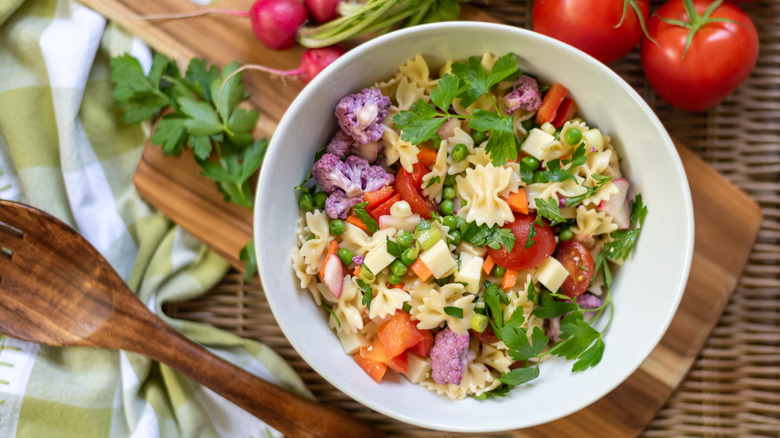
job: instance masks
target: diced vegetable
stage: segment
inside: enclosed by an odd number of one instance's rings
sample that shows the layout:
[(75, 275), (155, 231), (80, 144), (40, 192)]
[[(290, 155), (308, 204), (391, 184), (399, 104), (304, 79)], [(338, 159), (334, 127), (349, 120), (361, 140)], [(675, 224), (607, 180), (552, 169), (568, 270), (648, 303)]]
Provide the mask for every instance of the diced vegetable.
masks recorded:
[(423, 147), (417, 155), (418, 162), (428, 168), (431, 168), (435, 162), (437, 157), (437, 150), (424, 148)]
[(508, 290), (516, 284), (518, 275), (518, 271), (516, 270), (507, 269), (504, 274), (501, 287), (504, 290)]
[(369, 347), (363, 350), (363, 354), (368, 358), (385, 364), (394, 371), (404, 374), (408, 371), (408, 364), (406, 351), (404, 351), (395, 356), (390, 356), (388, 353), (386, 348), (380, 339), (376, 339)]
[(384, 347), (389, 357), (394, 357), (399, 355), (411, 347), (422, 341), (424, 337), (420, 330), (416, 327), (416, 323), (411, 320), (410, 314), (399, 310), (393, 317), (378, 330), (378, 339)]
[(482, 270), (485, 274), (486, 275), (490, 275), (490, 274), (492, 270), (495, 265), (495, 262), (490, 255), (487, 255), (482, 266)]
[(368, 210), (370, 216), (378, 221), (379, 218), (384, 215), (390, 215), (391, 211), (391, 207), (397, 202), (401, 200), (400, 194), (396, 194), (375, 208), (372, 210)]
[(471, 329), (479, 333), (484, 332), (489, 322), (488, 318), (486, 315), (478, 313), (474, 313), (471, 318), (470, 323)]
[(518, 213), (528, 214), (528, 203), (526, 194), (524, 190), (520, 189), (516, 192), (511, 193), (506, 197), (505, 201), (513, 212)]
[(535, 120), (536, 124), (542, 124), (548, 122), (552, 122), (556, 117), (558, 109), (568, 93), (568, 89), (564, 87), (560, 84), (556, 83), (547, 91), (543, 98), (541, 107), (538, 109)]
[(369, 358), (363, 354), (368, 347), (361, 348), (359, 353), (354, 356), (355, 361), (376, 383), (380, 383), (385, 373), (386, 373), (387, 365)]
[(422, 330), (418, 329), (423, 336), (422, 340), (413, 346), (408, 349), (408, 351), (417, 355), (421, 357), (428, 357), (434, 342), (433, 334), (431, 330)]
[(559, 107), (555, 118), (552, 122), (553, 126), (559, 128), (563, 126), (565, 122), (572, 119), (577, 110), (577, 106), (573, 99), (569, 98), (565, 98)]
[(371, 192), (364, 193), (363, 197), (363, 201), (368, 203), (365, 210), (369, 211), (377, 207), (389, 199), (395, 194), (395, 189), (391, 186), (384, 186), (378, 190)]
[(420, 244), (423, 250), (427, 250), (433, 246), (442, 239), (443, 235), (436, 226), (431, 226), (430, 228), (424, 229), (419, 229), (415, 231), (415, 237)]
[(356, 216), (348, 216), (346, 220), (346, 222), (356, 226), (367, 233), (371, 233), (370, 232), (368, 228), (363, 221)]
[(418, 257), (410, 266), (410, 269), (419, 277), (421, 281), (426, 281), (432, 276), (432, 272), (424, 262)]

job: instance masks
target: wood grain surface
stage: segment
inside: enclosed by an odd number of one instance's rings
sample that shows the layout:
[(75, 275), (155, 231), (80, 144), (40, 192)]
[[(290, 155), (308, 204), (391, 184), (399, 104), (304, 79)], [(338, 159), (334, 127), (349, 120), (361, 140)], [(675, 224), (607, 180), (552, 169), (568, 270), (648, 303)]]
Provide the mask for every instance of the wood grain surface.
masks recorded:
[[(636, 436), (644, 429), (685, 376), (727, 303), (746, 262), (760, 225), (761, 215), (756, 203), (682, 145), (677, 146), (688, 177), (693, 199), (696, 231), (693, 261), (688, 284), (678, 311), (663, 339), (640, 368), (615, 390), (589, 407), (567, 417), (548, 424), (512, 432), (518, 437), (575, 437)], [(248, 23), (236, 17), (214, 17), (152, 23), (128, 18), (137, 15), (193, 10), (193, 5), (186, 0), (81, 0), (86, 4), (138, 34), (156, 49), (185, 63), (191, 57), (200, 57), (219, 65), (235, 60), (245, 63), (261, 63), (276, 68), (294, 68), (303, 51), (271, 52), (255, 42)], [(142, 196), (239, 268), (238, 251), (252, 238), (252, 214), (247, 209), (225, 204), (212, 182), (198, 175), (198, 167), (189, 155), (173, 158), (163, 156), (159, 148), (147, 145), (135, 176), (135, 183)], [(302, 87), (295, 81), (282, 82), (261, 74), (246, 74), (247, 88), (253, 91), (252, 103), (262, 113), (256, 134), (269, 137), (289, 103)], [(497, 21), (478, 10), (468, 7), (464, 9), (464, 19)], [(248, 1), (227, 0), (219, 3), (221, 8), (247, 8)], [(193, 20), (197, 20), (198, 32), (193, 32)]]

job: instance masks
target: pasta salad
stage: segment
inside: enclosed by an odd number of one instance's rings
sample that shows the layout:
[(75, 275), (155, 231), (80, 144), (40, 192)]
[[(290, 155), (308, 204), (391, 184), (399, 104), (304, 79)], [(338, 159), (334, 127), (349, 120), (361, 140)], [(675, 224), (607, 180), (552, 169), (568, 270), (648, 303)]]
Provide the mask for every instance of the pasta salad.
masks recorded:
[[(317, 154), (310, 172), (298, 189), (301, 215), (291, 261), (300, 285), (328, 312), (329, 323), (347, 354), (378, 384), (389, 369), (432, 391), (454, 399), (505, 395), (510, 389), (536, 378), (544, 361), (553, 355), (573, 360), (572, 371), (581, 371), (599, 363), (605, 347), (602, 336), (609, 326), (613, 311), (610, 288), (613, 266), (626, 262), (648, 213), (639, 194), (629, 199), (629, 181), (621, 175), (618, 156), (609, 136), (577, 116), (577, 104), (562, 84), (541, 85), (534, 75), (520, 71), (516, 54), (490, 55), (446, 62), (435, 75), (422, 55), (409, 60), (389, 79), (343, 98), (334, 109), (340, 129)], [(609, 320), (598, 329), (590, 324), (606, 312)]]

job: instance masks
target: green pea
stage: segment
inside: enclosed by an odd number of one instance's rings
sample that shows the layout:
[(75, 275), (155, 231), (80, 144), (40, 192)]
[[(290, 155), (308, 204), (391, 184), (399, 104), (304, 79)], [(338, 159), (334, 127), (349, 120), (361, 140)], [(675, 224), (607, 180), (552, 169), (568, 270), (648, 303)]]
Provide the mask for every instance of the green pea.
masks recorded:
[(442, 197), (445, 199), (451, 199), (455, 198), (456, 194), (456, 190), (452, 187), (451, 186), (447, 186), (446, 188), (445, 186), (442, 192)]
[(328, 197), (328, 194), (324, 192), (321, 191), (314, 194), (314, 204), (316, 208), (321, 210), (324, 209), (325, 204)]
[(450, 231), (450, 232), (458, 228), (459, 228), (459, 222), (456, 216), (450, 215), (444, 217), (443, 221), (443, 225), (447, 226)]
[(561, 139), (560, 134), (561, 136), (561, 130), (559, 129), (557, 129), (554, 133), (553, 135), (556, 140), (560, 140)]
[(533, 175), (533, 183), (547, 183), (548, 181), (547, 177), (543, 174), (540, 172), (535, 172)]
[(400, 259), (406, 266), (412, 265), (416, 260), (418, 256), (419, 252), (416, 247), (412, 247), (407, 249), (402, 252)]
[(311, 233), (306, 237), (306, 241), (313, 240), (316, 236), (312, 233)]
[(452, 200), (450, 199), (444, 199), (440, 205), (441, 214), (450, 215), (454, 213), (454, 204)]
[(454, 245), (456, 245), (460, 242), (462, 237), (461, 233), (457, 228), (449, 233), (448, 243), (450, 243)]
[(400, 260), (395, 260), (391, 263), (390, 267), (391, 273), (400, 276), (402, 276), (406, 274), (408, 270), (407, 266)]
[(455, 182), (456, 175), (452, 174), (449, 174), (445, 177), (444, 182), (444, 186), (452, 186), (456, 183)]
[(471, 135), (472, 138), (475, 144), (478, 145), (485, 141), (487, 136), (486, 132), (474, 131)]
[(493, 270), (492, 268), (491, 274), (496, 277), (503, 277), (506, 271), (506, 269), (498, 265), (494, 265)]
[(335, 235), (339, 235), (343, 234), (345, 230), (345, 226), (344, 222), (340, 219), (335, 219), (330, 222), (329, 227), (330, 232)]
[(572, 127), (566, 132), (565, 137), (566, 142), (571, 145), (575, 145), (579, 144), (582, 139), (582, 132), (578, 128)]
[(303, 193), (299, 198), (298, 204), (300, 209), (304, 211), (309, 211), (313, 210), (314, 206), (314, 199), (312, 195), (308, 193)]
[(534, 157), (529, 155), (530, 156), (526, 156), (521, 159), (521, 163), (526, 165), (530, 170), (535, 171), (539, 168), (540, 163), (538, 159)]
[(338, 257), (344, 265), (349, 265), (352, 261), (353, 256), (352, 251), (346, 248), (340, 248), (337, 252)]
[(389, 283), (395, 285), (395, 284), (399, 284), (403, 282), (403, 277), (392, 273), (388, 276), (388, 279)]
[(468, 149), (465, 144), (459, 143), (454, 147), (452, 155), (453, 159), (459, 162), (465, 159), (468, 155)]
[(567, 228), (567, 229), (564, 230), (560, 232), (559, 236), (558, 236), (560, 240), (565, 241), (571, 240), (573, 238), (573, 234), (571, 230)]
[(412, 244), (414, 240), (414, 236), (410, 232), (403, 230), (401, 230), (396, 237), (396, 241), (401, 247), (408, 248)]

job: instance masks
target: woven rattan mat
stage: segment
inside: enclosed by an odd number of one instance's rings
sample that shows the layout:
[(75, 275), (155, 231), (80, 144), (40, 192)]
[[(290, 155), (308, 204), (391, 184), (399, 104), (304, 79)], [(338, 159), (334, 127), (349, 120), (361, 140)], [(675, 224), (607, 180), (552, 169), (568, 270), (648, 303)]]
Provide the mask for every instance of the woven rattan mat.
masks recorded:
[[(610, 66), (634, 86), (656, 112), (670, 133), (757, 201), (761, 206), (764, 218), (758, 238), (732, 299), (685, 380), (645, 431), (644, 436), (780, 436), (780, 0), (765, 0), (741, 4), (755, 22), (760, 38), (760, 58), (752, 76), (725, 102), (710, 111), (692, 114), (673, 109), (659, 99), (643, 77), (636, 51)], [(408, 436), (442, 436), (442, 433), (424, 430), (403, 424), (371, 411), (344, 395), (311, 370), (289, 344), (276, 324), (258, 282), (244, 283), (241, 275), (233, 271), (215, 289), (197, 300), (169, 306), (166, 310), (173, 317), (208, 323), (239, 335), (260, 340), (283, 356), (299, 373), (320, 401), (355, 413), (378, 424), (389, 433)], [(531, 0), (491, 0), (484, 10), (516, 26), (531, 28)], [(651, 11), (664, 2), (652, 0)]]

